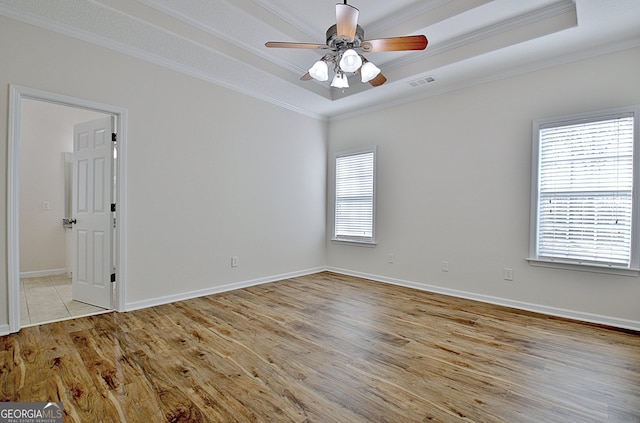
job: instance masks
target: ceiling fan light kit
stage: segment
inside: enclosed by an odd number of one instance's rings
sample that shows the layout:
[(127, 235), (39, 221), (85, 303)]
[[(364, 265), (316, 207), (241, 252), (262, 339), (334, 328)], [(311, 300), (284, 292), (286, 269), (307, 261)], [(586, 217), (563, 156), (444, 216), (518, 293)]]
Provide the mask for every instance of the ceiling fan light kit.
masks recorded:
[(331, 87), (348, 88), (348, 74), (360, 72), (362, 83), (369, 82), (373, 87), (381, 85), (387, 80), (379, 68), (365, 58), (359, 51), (375, 53), (380, 52), (415, 50), (424, 50), (428, 43), (427, 38), (423, 35), (409, 36), (364, 40), (364, 31), (358, 24), (359, 10), (345, 2), (336, 4), (336, 24), (327, 29), (326, 38), (326, 44), (319, 44), (292, 42), (266, 42), (265, 46), (271, 48), (294, 48), (326, 50), (330, 51), (321, 60), (317, 61), (301, 79), (306, 80), (314, 79), (320, 81), (327, 81), (329, 77), (329, 63), (334, 63), (334, 77), (331, 83)]

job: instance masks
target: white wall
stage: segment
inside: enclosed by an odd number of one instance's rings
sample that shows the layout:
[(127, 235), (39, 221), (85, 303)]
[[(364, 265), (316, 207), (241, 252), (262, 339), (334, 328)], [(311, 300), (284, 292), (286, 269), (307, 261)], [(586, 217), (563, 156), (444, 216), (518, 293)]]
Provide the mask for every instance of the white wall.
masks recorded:
[[(378, 247), (370, 248), (327, 242), (327, 261), (331, 267), (380, 279), (444, 290), (455, 290), (473, 297), (489, 296), (504, 303), (518, 303), (538, 309), (640, 328), (640, 278), (533, 267), (527, 263), (529, 236), (532, 119), (542, 118), (640, 103), (640, 49), (634, 49), (519, 76), (332, 123), (330, 130), (329, 158), (337, 151), (369, 144), (378, 144), (377, 205)], [(331, 162), (329, 173), (328, 229), (333, 227), (333, 166)], [(504, 267), (513, 268), (514, 281), (503, 281)], [(449, 272), (441, 272), (441, 261), (449, 261)], [(395, 263), (387, 263), (388, 253), (394, 254)]]
[[(128, 263), (126, 301), (134, 305), (198, 290), (329, 266), (378, 278), (452, 290), (608, 318), (618, 322), (640, 323), (640, 281), (636, 278), (529, 267), (524, 258), (528, 255), (531, 136), (531, 119), (640, 103), (640, 51), (635, 49), (520, 76), (341, 121), (326, 124), (154, 65), (0, 16), (0, 98), (8, 99), (8, 84), (12, 83), (127, 108), (129, 113), (128, 178)], [(327, 152), (378, 143), (378, 247), (365, 249), (328, 242), (332, 220), (332, 184), (327, 184)], [(0, 180), (0, 197), (6, 199), (7, 101), (0, 102)], [(0, 257), (4, 257), (0, 281), (0, 305), (7, 305), (6, 244), (0, 244)], [(514, 268), (514, 282), (502, 281), (502, 267)], [(230, 268), (230, 256), (238, 255), (240, 267)], [(439, 271), (442, 259), (450, 263), (449, 273)], [(6, 240), (6, 224), (0, 225), (0, 238)], [(387, 253), (395, 254), (395, 264), (386, 263)], [(6, 222), (6, 207), (1, 207), (0, 221)], [(7, 322), (6, 311), (0, 314), (0, 327)]]
[[(62, 153), (73, 151), (73, 125), (103, 116), (95, 112), (57, 105), (49, 103), (25, 99), (22, 103), (20, 137), (20, 190), (20, 274), (38, 274), (67, 269), (66, 234), (69, 230), (63, 229), (62, 220), (65, 216), (64, 161)], [(49, 203), (49, 210), (43, 209), (43, 202)]]
[[(0, 198), (6, 199), (6, 187), (8, 92), (10, 83), (91, 100), (128, 109), (127, 186), (128, 196), (126, 302), (132, 304), (225, 285), (316, 269), (324, 266), (327, 124), (265, 103), (249, 97), (121, 54), (0, 16), (0, 97), (6, 100), (0, 102)], [(0, 326), (7, 322), (6, 242), (1, 242), (2, 270), (0, 274)], [(231, 255), (239, 256), (239, 268), (230, 268)], [(0, 226), (0, 238), (6, 240), (6, 223)], [(1, 207), (0, 221), (6, 222), (6, 207)]]

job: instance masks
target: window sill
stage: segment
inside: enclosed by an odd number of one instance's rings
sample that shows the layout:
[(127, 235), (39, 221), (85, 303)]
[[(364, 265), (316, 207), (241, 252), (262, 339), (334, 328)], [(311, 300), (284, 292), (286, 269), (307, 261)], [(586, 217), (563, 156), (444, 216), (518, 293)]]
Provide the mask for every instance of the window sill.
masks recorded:
[(342, 244), (352, 245), (356, 246), (367, 247), (376, 247), (377, 243), (374, 241), (359, 241), (342, 239), (332, 238), (331, 241)]
[(608, 274), (635, 277), (640, 276), (640, 269), (629, 268), (625, 267), (619, 267), (606, 265), (588, 264), (590, 263), (581, 264), (556, 260), (549, 260), (534, 258), (526, 258), (530, 265), (538, 267), (544, 267), (569, 270)]

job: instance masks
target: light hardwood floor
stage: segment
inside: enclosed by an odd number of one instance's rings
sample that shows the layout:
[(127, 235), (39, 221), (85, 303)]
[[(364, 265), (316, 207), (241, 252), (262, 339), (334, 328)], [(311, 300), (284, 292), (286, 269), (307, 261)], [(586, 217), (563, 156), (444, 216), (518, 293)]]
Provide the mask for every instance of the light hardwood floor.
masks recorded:
[(322, 273), (127, 313), (111, 313), (26, 328), (19, 333), (0, 338), (0, 401), (62, 401), (68, 422), (460, 422), (640, 422), (640, 334), (558, 319), (329, 273)]

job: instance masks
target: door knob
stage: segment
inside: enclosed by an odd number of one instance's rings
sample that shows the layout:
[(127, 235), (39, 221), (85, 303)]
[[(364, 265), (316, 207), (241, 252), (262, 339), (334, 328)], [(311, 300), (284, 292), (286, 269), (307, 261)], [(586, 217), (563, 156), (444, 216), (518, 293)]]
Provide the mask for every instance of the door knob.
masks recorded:
[(77, 223), (77, 221), (74, 217), (74, 219), (67, 218), (63, 218), (63, 226), (66, 228), (71, 228), (72, 225)]

